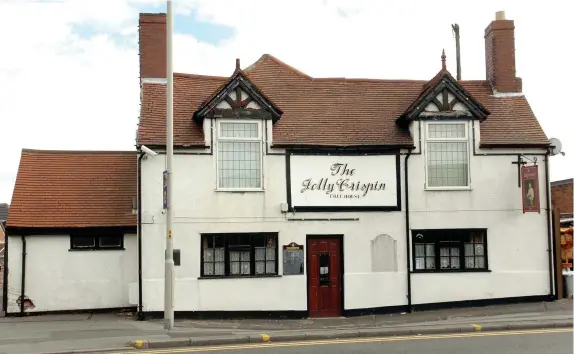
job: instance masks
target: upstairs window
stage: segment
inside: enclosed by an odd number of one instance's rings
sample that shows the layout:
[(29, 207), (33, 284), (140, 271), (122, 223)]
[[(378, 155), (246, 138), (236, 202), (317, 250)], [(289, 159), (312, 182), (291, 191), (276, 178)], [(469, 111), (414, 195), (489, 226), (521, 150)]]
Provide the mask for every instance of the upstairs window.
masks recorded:
[(469, 150), (468, 125), (466, 123), (452, 123), (448, 122), (438, 123), (430, 122), (426, 124), (427, 128), (426, 135), (426, 175), (427, 179), (426, 187), (430, 189), (435, 188), (468, 188), (470, 185), (469, 170)]
[(221, 190), (258, 190), (262, 189), (262, 141), (261, 124), (258, 122), (236, 122), (220, 121), (218, 125), (217, 144), (217, 187)]
[(413, 265), (415, 271), (439, 272), (444, 271), (484, 271), (488, 269), (487, 261), (486, 242), (486, 230), (482, 229), (448, 229), (444, 230), (436, 229), (430, 230), (413, 230)]

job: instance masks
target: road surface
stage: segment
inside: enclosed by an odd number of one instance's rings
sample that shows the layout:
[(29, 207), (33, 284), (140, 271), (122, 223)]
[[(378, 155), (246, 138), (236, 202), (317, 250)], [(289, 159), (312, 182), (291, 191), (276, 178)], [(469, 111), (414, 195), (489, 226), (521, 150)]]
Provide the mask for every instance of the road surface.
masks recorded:
[(244, 353), (253, 354), (350, 354), (412, 354), (416, 353), (425, 354), (573, 354), (574, 332), (570, 329), (552, 329), (548, 330), (463, 333), (444, 335), (434, 335), (376, 338), (365, 338), (299, 342), (289, 342), (254, 344), (244, 344), (216, 347), (193, 347), (178, 349), (169, 349), (147, 350), (138, 351), (139, 354), (163, 354), (172, 353), (183, 354), (187, 353), (236, 354)]

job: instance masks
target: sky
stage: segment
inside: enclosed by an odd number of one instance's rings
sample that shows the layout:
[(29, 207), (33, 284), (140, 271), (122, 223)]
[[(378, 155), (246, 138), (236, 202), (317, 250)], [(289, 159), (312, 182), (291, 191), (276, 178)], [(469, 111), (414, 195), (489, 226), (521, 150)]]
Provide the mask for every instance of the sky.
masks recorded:
[[(551, 181), (574, 177), (573, 113), (570, 109), (573, 79), (570, 18), (574, 5), (562, 0), (530, 1), (478, 1), (474, 2), (411, 0), (393, 1), (378, 0), (174, 0), (174, 68), (176, 72), (229, 76), (233, 72), (236, 58), (240, 58), (242, 67), (247, 67), (267, 52), (313, 77), (340, 77), (429, 80), (440, 70), (442, 48), (446, 51), (448, 69), (456, 73), (455, 46), (451, 23), (460, 25), (462, 79), (485, 79), (484, 29), (494, 18), (496, 11), (505, 10), (507, 18), (515, 21), (517, 75), (523, 79), (523, 90), (548, 137), (560, 138), (566, 155), (553, 157), (551, 161)], [(10, 202), (22, 148), (39, 149), (122, 150), (134, 149), (139, 109), (139, 67), (137, 45), (137, 21), (139, 12), (166, 12), (166, 1), (160, 0), (0, 0), (1, 21), (0, 82), (0, 202)]]

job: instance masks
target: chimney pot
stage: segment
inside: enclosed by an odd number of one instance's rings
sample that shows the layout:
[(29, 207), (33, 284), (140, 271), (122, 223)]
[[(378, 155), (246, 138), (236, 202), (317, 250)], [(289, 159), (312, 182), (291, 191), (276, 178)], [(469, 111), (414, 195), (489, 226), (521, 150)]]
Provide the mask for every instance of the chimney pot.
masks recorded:
[(497, 11), (495, 16), (495, 20), (505, 20), (505, 11)]

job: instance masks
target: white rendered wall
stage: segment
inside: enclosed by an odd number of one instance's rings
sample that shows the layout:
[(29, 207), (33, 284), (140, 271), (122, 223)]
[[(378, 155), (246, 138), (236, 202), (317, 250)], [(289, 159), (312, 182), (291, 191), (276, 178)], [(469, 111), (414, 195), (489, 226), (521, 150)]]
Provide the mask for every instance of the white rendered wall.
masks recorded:
[[(175, 249), (181, 249), (181, 266), (176, 267), (176, 285), (175, 302), (176, 310), (182, 311), (235, 310), (307, 310), (306, 274), (268, 278), (224, 279), (198, 279), (200, 270), (200, 233), (253, 232), (279, 232), (279, 247), (292, 242), (305, 245), (307, 234), (343, 234), (344, 252), (344, 309), (365, 308), (406, 304), (406, 252), (404, 212), (290, 213), (285, 215), (280, 212), (280, 203), (286, 202), (285, 156), (264, 156), (264, 192), (229, 193), (215, 191), (215, 173), (214, 156), (174, 155), (174, 162), (174, 217), (173, 237)], [(165, 162), (165, 154), (144, 160), (142, 165), (143, 213), (143, 275), (144, 311), (163, 311), (163, 289), (165, 233), (165, 215), (162, 211), (161, 177)], [(397, 257), (398, 271), (372, 272), (371, 241), (379, 234), (387, 234), (397, 241)], [(286, 217), (343, 218), (358, 218), (358, 221), (288, 221)], [(131, 299), (135, 302), (137, 298), (137, 284), (133, 284)], [(279, 274), (282, 274), (282, 252), (279, 252)]]
[[(409, 159), (409, 175), (410, 229), (444, 228), (487, 228), (488, 262), (490, 273), (474, 273), (464, 272), (458, 273), (412, 274), (412, 298), (413, 304), (496, 298), (546, 295), (550, 294), (548, 252), (547, 217), (546, 193), (548, 182), (545, 178), (545, 156), (525, 155), (531, 160), (537, 157), (540, 187), (539, 192), (541, 213), (523, 213), (521, 196), (522, 190), (518, 186), (518, 172), (516, 164), (511, 164), (517, 159), (516, 155), (508, 156), (474, 156), (470, 150), (470, 169), (471, 189), (458, 191), (430, 191), (424, 189), (425, 175), (415, 171), (424, 171), (424, 144), (422, 155), (412, 155)], [(476, 154), (533, 152), (544, 153), (543, 150), (480, 150), (476, 139)], [(475, 123), (475, 134), (479, 134), (479, 124)], [(418, 131), (417, 122), (412, 129)]]
[[(51, 236), (37, 235), (26, 237), (26, 249), (25, 296), (33, 302), (36, 308), (25, 310), (29, 312), (115, 308), (132, 306), (128, 299), (129, 284), (137, 280), (137, 242), (136, 235), (124, 235), (124, 250), (70, 251), (70, 237), (66, 235)], [(8, 313), (20, 312), (17, 301), (21, 294), (22, 242), (20, 236), (10, 236), (9, 242), (8, 305)]]
[[(282, 213), (279, 205), (286, 202), (285, 156), (264, 155), (264, 192), (215, 192), (216, 174), (215, 155), (179, 155), (174, 155), (174, 249), (181, 249), (181, 266), (176, 267), (175, 307), (177, 311), (307, 310), (306, 275), (271, 278), (223, 279), (200, 279), (200, 233), (250, 232), (279, 232), (278, 247), (293, 242), (305, 245), (306, 234), (344, 234), (344, 309), (354, 309), (406, 305), (406, 254), (404, 182), (404, 155), (401, 159), (401, 192), (402, 212)], [(489, 272), (474, 273), (412, 274), (412, 304), (465, 300), (544, 295), (549, 294), (549, 284), (545, 195), (544, 156), (538, 156), (540, 187), (541, 213), (523, 213), (516, 165), (511, 164), (517, 156), (473, 156), (472, 147), (470, 153), (471, 189), (462, 191), (425, 191), (425, 155), (412, 155), (409, 159), (409, 185), (411, 216), (410, 229), (441, 228), (487, 228)], [(143, 311), (163, 311), (165, 216), (162, 212), (162, 174), (165, 164), (164, 154), (142, 160), (143, 220)], [(375, 271), (371, 242), (380, 234), (386, 234), (396, 241), (396, 270)], [(286, 218), (358, 218), (358, 221), (287, 221)], [(494, 153), (541, 153), (541, 150), (498, 150)], [(137, 282), (131, 284), (130, 300), (137, 304)], [(411, 128), (417, 146), (419, 136), (416, 122)], [(282, 253), (279, 252), (279, 274), (282, 274)], [(477, 149), (476, 153), (491, 153)], [(418, 146), (414, 153), (422, 151)]]

